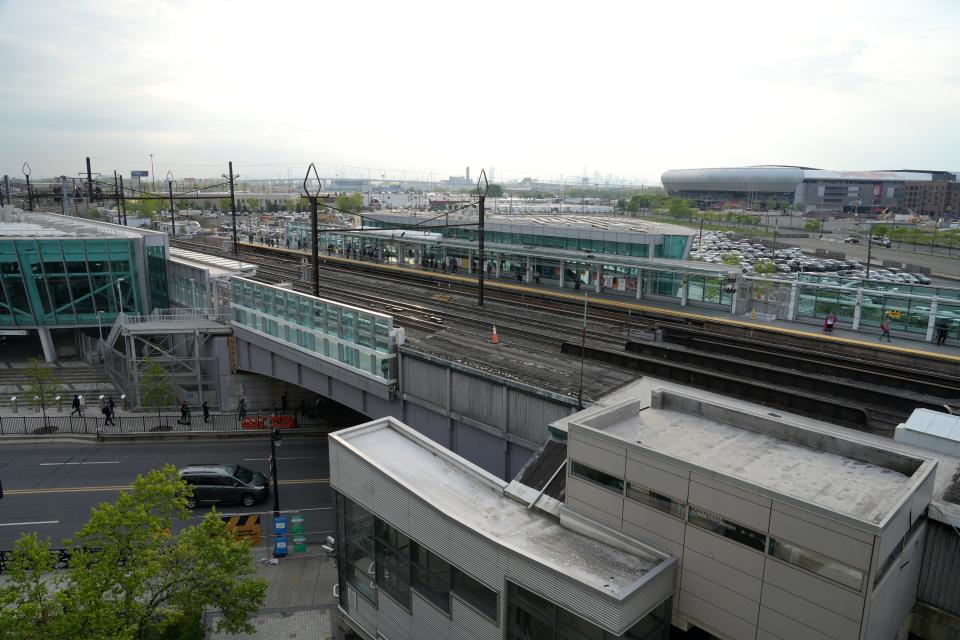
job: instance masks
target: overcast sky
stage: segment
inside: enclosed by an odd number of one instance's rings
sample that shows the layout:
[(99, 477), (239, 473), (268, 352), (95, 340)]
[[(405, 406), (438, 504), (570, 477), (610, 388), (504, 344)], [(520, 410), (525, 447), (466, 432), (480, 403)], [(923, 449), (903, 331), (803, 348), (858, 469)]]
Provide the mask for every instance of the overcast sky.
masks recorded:
[(349, 2), (0, 0), (0, 172), (19, 176), (22, 163), (28, 160), (35, 175), (76, 174), (89, 154), (97, 171), (148, 169), (153, 152), (158, 176), (171, 170), (175, 177), (220, 175), (229, 159), (243, 177), (303, 176), (306, 162), (316, 161), (322, 173), (377, 177), (461, 175), (465, 167), (495, 167), (497, 178), (607, 176), (656, 182), (667, 168), (785, 163), (836, 169), (922, 168), (960, 170), (960, 4), (957, 0), (827, 1), (544, 2), (525, 0), (509, 2)]

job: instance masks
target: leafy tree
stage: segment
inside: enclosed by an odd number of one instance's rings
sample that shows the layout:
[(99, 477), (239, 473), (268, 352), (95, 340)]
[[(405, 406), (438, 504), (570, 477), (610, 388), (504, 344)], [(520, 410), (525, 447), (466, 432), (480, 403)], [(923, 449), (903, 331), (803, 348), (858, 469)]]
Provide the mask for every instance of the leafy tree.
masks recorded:
[(766, 260), (756, 262), (753, 266), (753, 272), (757, 274), (771, 274), (777, 272), (777, 267), (775, 263), (771, 261)]
[[(880, 237), (887, 236), (891, 229), (888, 225), (882, 224), (877, 224), (872, 226), (872, 231), (873, 235)], [(893, 227), (893, 229), (897, 229), (900, 227)], [(915, 230), (915, 228), (912, 229)]]
[(244, 202), (245, 206), (245, 210), (254, 211), (259, 211), (260, 207), (259, 200), (255, 198), (247, 198)]
[(490, 184), (487, 196), (495, 198), (503, 197), (504, 191), (502, 185), (498, 184)]
[(150, 361), (145, 368), (139, 380), (141, 403), (146, 406), (155, 406), (158, 412), (159, 419), (162, 407), (174, 402), (175, 396), (168, 372), (157, 361)]
[(47, 423), (46, 409), (59, 390), (60, 386), (53, 368), (46, 366), (39, 358), (28, 358), (28, 367), (24, 370), (27, 386), (27, 392), (30, 399), (36, 398), (36, 404), (42, 410), (45, 426)]
[(678, 218), (688, 218), (692, 216), (692, 208), (687, 200), (680, 198), (672, 198), (668, 204), (668, 212), (671, 217)]
[(337, 196), (334, 205), (338, 210), (354, 213), (359, 212), (363, 205), (363, 197), (361, 193), (355, 193), (351, 194), (342, 194)]
[(218, 200), (220, 210), (227, 212), (231, 211), (231, 202), (229, 198), (222, 198)]
[(804, 230), (810, 233), (817, 233), (821, 231), (822, 227), (822, 221), (815, 219), (808, 219), (804, 224)]
[(735, 266), (740, 264), (740, 258), (738, 255), (731, 253), (726, 253), (721, 256), (721, 260), (724, 264), (728, 265)]
[(253, 631), (249, 618), (263, 604), (267, 581), (254, 577), (253, 558), (247, 542), (235, 538), (215, 510), (205, 515), (200, 524), (185, 526), (190, 513), (186, 506), (192, 491), (171, 464), (135, 479), (130, 492), (123, 491), (114, 503), (102, 503), (91, 511), (90, 518), (73, 539), (63, 543), (74, 550), (68, 569), (51, 572), (50, 542), (25, 533), (16, 544), (7, 581), (0, 588), (0, 637), (11, 640), (69, 638), (79, 640), (155, 640), (190, 637), (184, 632), (196, 624), (205, 608), (216, 608), (224, 613), (216, 629), (232, 633)]

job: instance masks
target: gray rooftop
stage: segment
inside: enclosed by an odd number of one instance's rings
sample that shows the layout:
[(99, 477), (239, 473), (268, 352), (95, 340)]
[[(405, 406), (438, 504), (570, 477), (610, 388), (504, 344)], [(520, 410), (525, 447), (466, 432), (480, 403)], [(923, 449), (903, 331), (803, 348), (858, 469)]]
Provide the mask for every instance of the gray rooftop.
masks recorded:
[(906, 455), (901, 449), (844, 437), (837, 433), (825, 434), (793, 416), (770, 412), (767, 408), (725, 399), (714, 400), (693, 392), (653, 389), (649, 400), (632, 398), (570, 419), (570, 427), (598, 433), (625, 443), (632, 449), (657, 455), (693, 468), (700, 468), (737, 480), (742, 484), (774, 497), (785, 497), (876, 526), (882, 526), (908, 495), (935, 469), (936, 461), (930, 458)]
[(130, 238), (155, 237), (156, 241), (149, 244), (161, 244), (165, 242), (165, 233), (71, 216), (42, 212), (31, 212), (4, 205), (0, 210), (0, 237), (41, 238)]
[(337, 432), (329, 436), (350, 448), (372, 465), (442, 513), (495, 543), (607, 595), (620, 597), (636, 585), (639, 578), (665, 561), (666, 557), (638, 545), (631, 554), (566, 528), (555, 519), (537, 510), (530, 510), (504, 493), (507, 484), (392, 418), (384, 419)]

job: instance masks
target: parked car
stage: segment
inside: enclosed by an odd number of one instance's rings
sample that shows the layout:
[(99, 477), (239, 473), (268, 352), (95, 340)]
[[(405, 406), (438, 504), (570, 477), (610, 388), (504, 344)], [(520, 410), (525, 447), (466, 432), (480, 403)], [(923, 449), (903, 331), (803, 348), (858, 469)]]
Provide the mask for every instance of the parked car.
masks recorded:
[(193, 494), (186, 505), (191, 509), (202, 504), (226, 505), (239, 504), (249, 507), (266, 498), (269, 494), (269, 484), (265, 475), (238, 465), (220, 464), (194, 464), (185, 467), (179, 471), (180, 475), (193, 489)]
[(860, 242), (859, 238), (855, 237), (848, 237), (844, 239), (845, 244), (846, 243), (855, 244), (859, 244)]
[(923, 274), (917, 273), (910, 273), (919, 283), (925, 285), (929, 285), (933, 283), (930, 278)]

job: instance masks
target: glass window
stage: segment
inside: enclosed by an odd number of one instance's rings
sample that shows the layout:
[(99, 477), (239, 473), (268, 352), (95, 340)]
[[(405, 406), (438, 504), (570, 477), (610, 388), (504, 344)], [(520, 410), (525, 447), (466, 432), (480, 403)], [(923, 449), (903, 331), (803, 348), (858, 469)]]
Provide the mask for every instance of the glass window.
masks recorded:
[(603, 486), (607, 488), (622, 494), (625, 482), (621, 479), (578, 462), (571, 461), (571, 475)]
[(718, 515), (690, 506), (688, 519), (690, 523), (764, 553), (766, 544), (766, 535), (733, 522), (729, 521)]
[(627, 497), (660, 510), (666, 513), (682, 518), (685, 516), (685, 502), (670, 497), (653, 491), (640, 485), (630, 482), (626, 488)]
[(375, 526), (376, 532), (376, 584), (406, 608), (410, 609), (410, 558), (411, 542), (408, 537), (377, 517)]
[(375, 605), (377, 601), (375, 547), (375, 519), (373, 515), (346, 497), (339, 494), (338, 506), (341, 510), (340, 518), (343, 528), (342, 543), (337, 546), (338, 558), (338, 566), (343, 572), (343, 580)]
[(498, 620), (498, 593), (494, 591), (455, 567), (451, 569), (452, 575), (452, 591), (479, 611), (496, 623)]
[(413, 543), (411, 554), (412, 572), (412, 580), (414, 588), (431, 602), (449, 614), (450, 608), (449, 596), (451, 580), (451, 567), (446, 561), (419, 544)]
[(858, 591), (862, 591), (864, 580), (864, 572), (838, 561), (791, 543), (779, 539), (771, 538), (770, 543), (770, 555), (835, 582)]
[(507, 640), (668, 640), (670, 632), (670, 598), (666, 600), (622, 635), (617, 637), (588, 621), (515, 584), (508, 583)]

